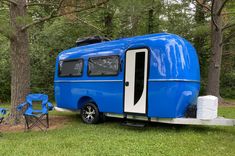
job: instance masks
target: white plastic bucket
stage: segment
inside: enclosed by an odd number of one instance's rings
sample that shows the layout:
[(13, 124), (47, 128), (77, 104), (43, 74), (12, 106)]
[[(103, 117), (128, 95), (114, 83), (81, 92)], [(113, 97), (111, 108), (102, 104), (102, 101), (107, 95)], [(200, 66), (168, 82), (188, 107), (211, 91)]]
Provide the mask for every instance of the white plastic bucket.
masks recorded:
[(214, 96), (210, 95), (206, 95), (208, 96), (199, 96), (197, 100), (197, 118), (200, 119), (208, 120), (217, 118), (218, 108), (218, 98)]

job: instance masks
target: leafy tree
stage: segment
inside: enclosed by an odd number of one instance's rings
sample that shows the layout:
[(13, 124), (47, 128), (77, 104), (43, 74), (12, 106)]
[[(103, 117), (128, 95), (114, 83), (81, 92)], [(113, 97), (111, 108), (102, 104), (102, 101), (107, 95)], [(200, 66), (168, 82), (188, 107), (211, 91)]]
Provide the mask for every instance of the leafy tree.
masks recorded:
[[(209, 1), (201, 0), (202, 1), (197, 0), (197, 3), (203, 7), (207, 10), (210, 11), (211, 21), (211, 41), (212, 45), (211, 50), (211, 58), (209, 67), (208, 76), (207, 94), (215, 95), (216, 96), (220, 98), (220, 81), (221, 65), (223, 49), (224, 44), (232, 37), (235, 36), (233, 32), (229, 37), (225, 38), (223, 38), (223, 32), (227, 29), (232, 27), (235, 26), (235, 23), (230, 23), (225, 24), (223, 18), (223, 11), (226, 5), (229, 1), (230, 0), (213, 0)], [(226, 14), (228, 14), (227, 11)]]
[[(89, 9), (95, 8), (108, 2), (107, 0), (94, 3), (86, 4), (85, 3), (75, 7), (75, 9), (63, 12), (63, 8), (67, 6), (66, 0), (59, 0), (58, 2), (54, 3), (50, 1), (39, 1), (41, 0), (36, 1), (16, 0), (1, 0), (2, 10), (9, 6), (9, 20), (10, 24), (9, 26), (11, 31), (7, 32), (1, 27), (0, 31), (3, 35), (9, 39), (10, 43), (11, 70), (11, 113), (10, 117), (13, 121), (13, 123), (19, 123), (20, 113), (16, 110), (16, 106), (24, 101), (25, 96), (30, 92), (30, 65), (28, 29), (33, 26), (40, 23), (47, 21), (51, 19), (63, 16), (88, 10)], [(50, 13), (48, 15), (38, 18), (34, 16), (29, 17), (28, 11), (30, 8), (35, 6), (46, 6)]]

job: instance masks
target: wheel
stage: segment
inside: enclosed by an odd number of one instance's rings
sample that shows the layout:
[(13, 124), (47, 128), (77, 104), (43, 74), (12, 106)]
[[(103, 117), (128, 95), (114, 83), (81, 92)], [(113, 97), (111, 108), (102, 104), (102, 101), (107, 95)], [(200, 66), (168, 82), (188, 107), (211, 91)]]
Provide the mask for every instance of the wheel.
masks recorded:
[(104, 113), (100, 113), (99, 120), (100, 123), (104, 123), (106, 120), (106, 115), (105, 117)]
[(195, 105), (189, 105), (191, 106), (187, 106), (189, 107), (187, 108), (185, 116), (188, 118), (196, 118), (197, 110), (197, 106)]
[(100, 114), (98, 109), (96, 105), (92, 103), (88, 102), (90, 103), (86, 103), (81, 109), (81, 117), (84, 123), (91, 124), (93, 124), (98, 123), (98, 122), (100, 118)]

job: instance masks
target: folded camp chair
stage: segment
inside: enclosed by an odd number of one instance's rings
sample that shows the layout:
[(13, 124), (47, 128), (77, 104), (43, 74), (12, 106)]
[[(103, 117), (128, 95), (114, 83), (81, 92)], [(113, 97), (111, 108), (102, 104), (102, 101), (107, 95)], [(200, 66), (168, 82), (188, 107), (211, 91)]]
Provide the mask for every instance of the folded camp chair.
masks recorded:
[(7, 111), (8, 110), (4, 108), (0, 108), (0, 124), (1, 124), (3, 120), (5, 115), (6, 115)]
[[(48, 96), (44, 94), (28, 94), (26, 98), (26, 102), (23, 103), (17, 106), (17, 110), (20, 111), (22, 110), (25, 105), (27, 105), (28, 106), (23, 115), (24, 115), (25, 119), (25, 130), (29, 130), (35, 127), (36, 126), (42, 130), (42, 131), (47, 130), (48, 127), (49, 129), (49, 122), (48, 111), (52, 110), (53, 109), (53, 105), (49, 102), (48, 101)], [(37, 109), (34, 109), (33, 106), (37, 105), (32, 103), (34, 102), (41, 102), (41, 108)]]

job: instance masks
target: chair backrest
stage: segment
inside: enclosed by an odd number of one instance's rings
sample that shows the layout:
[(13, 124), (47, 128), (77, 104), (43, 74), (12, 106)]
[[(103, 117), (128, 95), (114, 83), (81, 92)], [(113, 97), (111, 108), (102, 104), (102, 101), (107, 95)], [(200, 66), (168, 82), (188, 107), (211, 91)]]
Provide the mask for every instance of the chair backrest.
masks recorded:
[(33, 102), (41, 102), (42, 108), (46, 107), (46, 105), (48, 102), (48, 96), (44, 94), (29, 94), (28, 96), (27, 94), (26, 100), (29, 105), (29, 107), (33, 108), (31, 107), (33, 107)]

